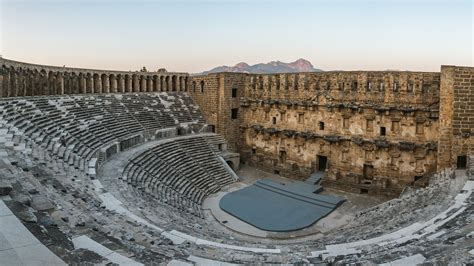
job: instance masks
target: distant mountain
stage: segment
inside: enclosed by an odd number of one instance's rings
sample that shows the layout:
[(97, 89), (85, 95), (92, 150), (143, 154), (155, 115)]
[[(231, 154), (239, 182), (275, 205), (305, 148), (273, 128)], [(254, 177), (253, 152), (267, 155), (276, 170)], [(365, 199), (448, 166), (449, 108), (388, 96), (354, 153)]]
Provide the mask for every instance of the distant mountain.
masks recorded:
[(306, 72), (318, 72), (324, 70), (314, 68), (312, 64), (307, 60), (303, 59), (299, 59), (294, 62), (288, 63), (277, 61), (272, 61), (268, 63), (261, 63), (253, 65), (249, 65), (244, 62), (239, 63), (234, 66), (220, 66), (207, 71), (198, 74), (204, 74), (224, 72), (236, 72), (249, 73), (260, 74), (283, 73)]

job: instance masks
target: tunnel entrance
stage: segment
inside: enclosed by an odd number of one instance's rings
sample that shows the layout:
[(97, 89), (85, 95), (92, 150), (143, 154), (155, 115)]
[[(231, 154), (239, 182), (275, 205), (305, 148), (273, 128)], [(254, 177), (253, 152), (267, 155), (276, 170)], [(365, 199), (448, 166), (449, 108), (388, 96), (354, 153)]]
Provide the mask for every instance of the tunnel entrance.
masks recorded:
[(234, 164), (232, 161), (226, 161), (226, 162), (229, 166), (231, 169), (235, 171)]

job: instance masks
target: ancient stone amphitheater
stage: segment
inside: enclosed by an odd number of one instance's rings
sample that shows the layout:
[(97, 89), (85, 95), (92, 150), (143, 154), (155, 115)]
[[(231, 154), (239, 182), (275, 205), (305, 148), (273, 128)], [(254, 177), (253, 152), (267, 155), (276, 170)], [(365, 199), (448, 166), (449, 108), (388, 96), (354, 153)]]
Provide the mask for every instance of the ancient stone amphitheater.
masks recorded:
[[(379, 72), (368, 71), (301, 73), (260, 75), (241, 73), (221, 73), (194, 77), (186, 73), (112, 71), (45, 66), (0, 59), (0, 265), (113, 264), (128, 265), (200, 265), (305, 263), (310, 264), (387, 263), (406, 265), (422, 263), (472, 263), (474, 255), (474, 67), (443, 66), (438, 73), (397, 71)], [(248, 225), (219, 210), (218, 200), (228, 192), (242, 188), (263, 177), (294, 184), (315, 174), (322, 174), (321, 184), (326, 192), (344, 197), (346, 201), (329, 215), (307, 228), (288, 232), (268, 232)]]

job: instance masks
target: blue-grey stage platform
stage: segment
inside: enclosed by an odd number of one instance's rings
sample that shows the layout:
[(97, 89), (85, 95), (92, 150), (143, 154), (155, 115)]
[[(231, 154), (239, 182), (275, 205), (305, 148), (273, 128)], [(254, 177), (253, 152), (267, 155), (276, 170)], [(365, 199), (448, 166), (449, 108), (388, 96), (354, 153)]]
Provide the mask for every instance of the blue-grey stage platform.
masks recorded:
[(342, 197), (316, 194), (323, 190), (320, 186), (308, 183), (296, 181), (286, 185), (270, 180), (263, 179), (256, 182), (252, 185), (225, 195), (220, 201), (219, 205), (221, 209), (237, 218), (262, 230), (282, 232), (298, 230), (307, 227), (311, 225), (331, 212), (345, 200)]

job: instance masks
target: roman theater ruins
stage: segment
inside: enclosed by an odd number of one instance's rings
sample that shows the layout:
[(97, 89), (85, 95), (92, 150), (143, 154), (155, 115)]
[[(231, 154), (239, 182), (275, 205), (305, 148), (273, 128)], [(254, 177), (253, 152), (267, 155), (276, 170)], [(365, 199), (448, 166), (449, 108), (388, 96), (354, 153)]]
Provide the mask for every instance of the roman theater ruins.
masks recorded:
[(0, 265), (118, 264), (123, 265), (207, 265), (304, 263), (320, 265), (358, 263), (389, 263), (407, 265), (422, 263), (473, 263), (474, 254), (474, 67), (442, 65), (439, 72), (383, 71), (338, 71), (276, 74), (218, 73), (203, 75), (173, 72), (132, 72), (48, 66), (0, 58)]

